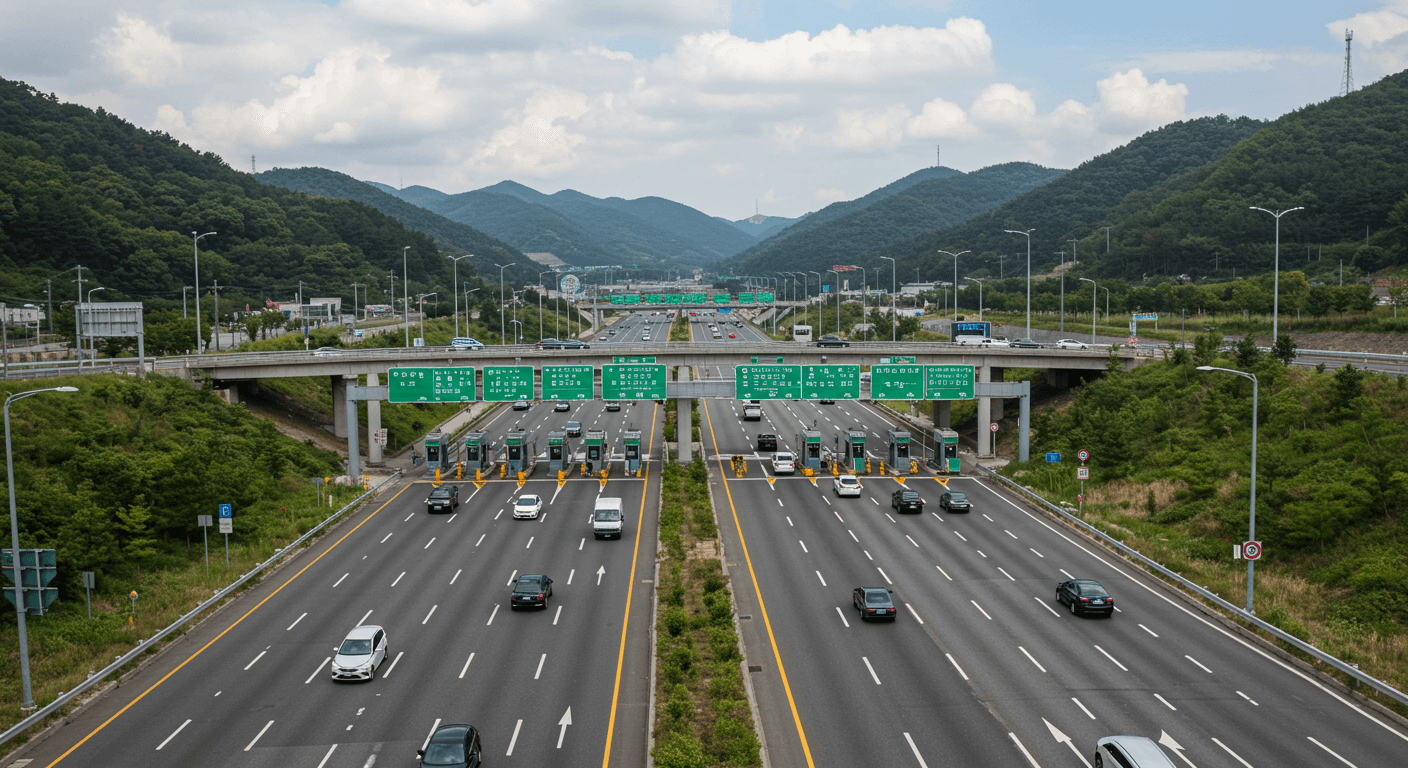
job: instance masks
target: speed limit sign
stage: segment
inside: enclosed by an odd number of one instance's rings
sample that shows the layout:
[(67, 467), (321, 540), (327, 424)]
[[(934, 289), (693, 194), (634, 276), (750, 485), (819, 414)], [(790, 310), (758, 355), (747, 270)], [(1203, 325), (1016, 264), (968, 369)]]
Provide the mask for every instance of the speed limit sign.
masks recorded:
[(1243, 555), (1246, 560), (1256, 560), (1260, 558), (1262, 553), (1262, 547), (1260, 542), (1256, 541), (1248, 541), (1243, 544)]
[(1090, 459), (1091, 455), (1089, 451), (1083, 449), (1078, 451), (1078, 459), (1082, 462), (1086, 462)]

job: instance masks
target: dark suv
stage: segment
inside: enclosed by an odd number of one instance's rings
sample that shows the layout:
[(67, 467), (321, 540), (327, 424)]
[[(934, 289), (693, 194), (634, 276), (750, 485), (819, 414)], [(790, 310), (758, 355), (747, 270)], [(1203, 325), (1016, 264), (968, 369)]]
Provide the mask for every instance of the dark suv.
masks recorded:
[(922, 513), (924, 502), (917, 492), (906, 488), (895, 491), (892, 495), (892, 507), (901, 513), (906, 512)]
[(761, 433), (757, 435), (757, 451), (775, 451), (778, 449), (777, 444), (777, 435)]
[(971, 503), (964, 493), (960, 492), (946, 492), (940, 496), (939, 506), (949, 512), (967, 512), (971, 511)]

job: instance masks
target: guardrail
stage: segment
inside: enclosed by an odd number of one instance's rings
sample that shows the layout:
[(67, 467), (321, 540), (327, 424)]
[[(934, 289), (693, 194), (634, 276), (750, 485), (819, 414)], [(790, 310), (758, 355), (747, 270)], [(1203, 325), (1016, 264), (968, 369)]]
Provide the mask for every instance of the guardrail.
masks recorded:
[(1237, 619), (1251, 624), (1305, 653), (1360, 681), (1401, 704), (1408, 705), (1408, 695), (1385, 682), (1365, 673), (1357, 667), (1328, 654), (1233, 604), (1097, 529), (1080, 518), (1049, 502), (1034, 491), (979, 464), (979, 469), (998, 481), (1011, 488), (1131, 558), (1136, 560), (1233, 615)]
[(0, 744), (5, 743), (27, 729), (39, 723), (83, 693), (143, 654), (184, 625), (221, 601), (249, 582), (252, 578), (294, 551), (298, 546), (387, 485), (401, 476), (399, 468), (392, 476), (367, 491), (316, 525), (307, 532), (243, 575), (234, 582), (214, 595), (101, 670), (93, 674), (73, 689), (62, 694), (52, 702), (0, 734)]

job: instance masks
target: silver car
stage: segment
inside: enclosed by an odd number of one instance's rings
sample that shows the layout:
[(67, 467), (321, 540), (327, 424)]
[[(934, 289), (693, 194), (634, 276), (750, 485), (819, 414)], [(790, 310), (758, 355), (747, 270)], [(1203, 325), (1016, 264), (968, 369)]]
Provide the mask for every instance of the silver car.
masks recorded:
[(1088, 349), (1088, 345), (1073, 339), (1060, 339), (1054, 343), (1054, 347), (1058, 349), (1083, 350)]
[(335, 655), (331, 661), (331, 675), (334, 680), (371, 680), (376, 671), (389, 655), (387, 635), (382, 627), (373, 625), (363, 625), (355, 628), (349, 633), (340, 646), (335, 648)]
[(517, 499), (513, 511), (513, 517), (516, 519), (537, 519), (540, 513), (543, 505), (542, 497), (531, 494), (524, 494)]
[(1104, 766), (1136, 768), (1176, 768), (1174, 764), (1152, 739), (1140, 736), (1120, 735), (1101, 738), (1097, 743), (1094, 764), (1095, 768), (1103, 768)]

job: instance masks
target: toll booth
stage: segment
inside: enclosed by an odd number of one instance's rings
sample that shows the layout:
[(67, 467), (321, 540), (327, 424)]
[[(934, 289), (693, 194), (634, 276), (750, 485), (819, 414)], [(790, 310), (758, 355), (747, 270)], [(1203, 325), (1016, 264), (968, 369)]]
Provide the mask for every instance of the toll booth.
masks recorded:
[(897, 472), (908, 471), (910, 461), (911, 437), (907, 430), (887, 430), (887, 435), (889, 443), (889, 465)]
[(606, 433), (602, 430), (588, 430), (585, 436), (585, 462), (583, 466), (585, 472), (590, 473), (599, 471), (605, 468), (610, 456), (610, 450), (606, 438)]
[(553, 431), (548, 433), (548, 456), (550, 464), (550, 471), (555, 472), (569, 470), (574, 462), (575, 456), (571, 440), (564, 431)]
[(625, 430), (623, 434), (623, 446), (627, 473), (634, 474), (639, 470), (642, 458), (641, 451), (641, 432), (637, 430)]
[(458, 445), (449, 434), (434, 432), (427, 435), (424, 441), (426, 464), (426, 469), (431, 471), (438, 470), (447, 472), (454, 469), (458, 461)]
[(951, 474), (959, 474), (961, 470), (960, 462), (958, 456), (959, 436), (956, 431), (949, 429), (939, 429), (934, 432), (936, 448), (936, 461), (939, 471)]
[(867, 462), (865, 450), (865, 432), (857, 430), (851, 430), (846, 432), (843, 457), (845, 461), (844, 466), (847, 472), (860, 473), (866, 471)]
[(477, 471), (487, 474), (491, 469), (494, 463), (493, 454), (494, 445), (486, 437), (486, 432), (468, 432), (464, 441), (464, 453), (465, 473), (471, 476)]
[(536, 442), (529, 434), (522, 430), (509, 431), (505, 436), (505, 458), (508, 472), (513, 473), (525, 472), (531, 474), (534, 468), (536, 457)]
[(797, 439), (801, 457), (800, 462), (802, 467), (810, 468), (815, 472), (820, 472), (822, 468), (822, 461), (823, 449), (821, 441), (821, 432), (813, 430), (802, 430)]

